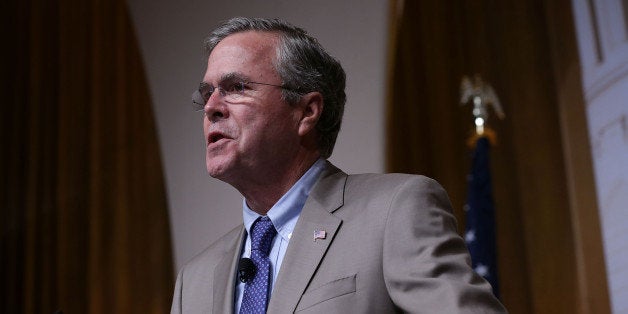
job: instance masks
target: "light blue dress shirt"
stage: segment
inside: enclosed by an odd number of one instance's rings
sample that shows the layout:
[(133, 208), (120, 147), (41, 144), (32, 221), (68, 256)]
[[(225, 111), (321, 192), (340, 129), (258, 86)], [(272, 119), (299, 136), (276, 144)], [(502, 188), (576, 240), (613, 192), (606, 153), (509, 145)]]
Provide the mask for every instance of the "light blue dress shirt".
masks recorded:
[[(274, 226), (277, 231), (277, 236), (274, 238), (269, 256), (272, 274), (272, 279), (270, 289), (272, 291), (295, 225), (299, 217), (311, 189), (321, 173), (325, 164), (325, 159), (318, 159), (310, 168), (277, 202), (267, 213)], [(251, 250), (251, 240), (248, 236), (253, 223), (260, 215), (250, 209), (246, 203), (243, 199), (243, 222), (246, 229), (244, 248), (241, 257), (249, 259)], [(235, 313), (239, 313), (245, 286), (246, 285), (238, 280), (235, 293)]]

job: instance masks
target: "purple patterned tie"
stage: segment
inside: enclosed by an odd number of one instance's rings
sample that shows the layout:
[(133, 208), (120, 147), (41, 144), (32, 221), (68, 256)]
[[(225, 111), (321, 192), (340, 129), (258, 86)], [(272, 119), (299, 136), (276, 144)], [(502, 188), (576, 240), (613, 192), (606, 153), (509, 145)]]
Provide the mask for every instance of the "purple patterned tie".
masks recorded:
[(253, 224), (251, 228), (251, 259), (255, 265), (257, 270), (253, 279), (246, 283), (240, 310), (240, 314), (259, 313), (266, 313), (269, 298), (270, 274), (270, 261), (268, 257), (271, 247), (271, 243), (277, 232), (274, 227), (271, 220), (267, 217), (259, 217)]

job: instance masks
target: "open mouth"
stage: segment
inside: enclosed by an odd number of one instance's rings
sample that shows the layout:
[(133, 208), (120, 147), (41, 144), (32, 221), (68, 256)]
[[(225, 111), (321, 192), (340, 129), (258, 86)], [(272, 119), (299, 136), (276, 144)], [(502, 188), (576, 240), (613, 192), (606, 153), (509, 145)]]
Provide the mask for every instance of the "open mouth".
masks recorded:
[(208, 140), (209, 144), (214, 143), (224, 138), (225, 138), (225, 136), (221, 134), (213, 134), (209, 136)]
[(225, 135), (221, 133), (217, 132), (211, 132), (208, 136), (207, 141), (207, 145), (210, 145), (218, 142), (224, 139), (225, 139), (229, 138)]

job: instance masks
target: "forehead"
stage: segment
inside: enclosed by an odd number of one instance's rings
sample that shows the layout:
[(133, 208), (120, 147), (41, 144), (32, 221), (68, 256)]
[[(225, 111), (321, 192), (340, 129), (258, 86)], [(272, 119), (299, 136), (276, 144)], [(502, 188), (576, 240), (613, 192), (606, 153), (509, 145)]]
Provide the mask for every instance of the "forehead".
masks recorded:
[(212, 83), (217, 81), (226, 76), (236, 74), (250, 78), (252, 80), (258, 80), (262, 79), (267, 81), (279, 78), (275, 68), (277, 52), (277, 46), (279, 39), (277, 34), (269, 32), (248, 31), (229, 35), (217, 44), (208, 57), (207, 70), (204, 79), (205, 82)]

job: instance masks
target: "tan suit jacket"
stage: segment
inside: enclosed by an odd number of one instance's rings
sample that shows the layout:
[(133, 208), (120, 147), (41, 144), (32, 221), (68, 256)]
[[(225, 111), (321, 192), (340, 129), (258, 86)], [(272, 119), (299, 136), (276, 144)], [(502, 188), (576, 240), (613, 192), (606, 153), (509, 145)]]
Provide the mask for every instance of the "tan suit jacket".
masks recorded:
[[(466, 246), (456, 232), (455, 219), (446, 193), (438, 183), (426, 177), (401, 174), (375, 174), (347, 175), (329, 163), (312, 190), (295, 227), (269, 302), (268, 313), (423, 313), (501, 313), (506, 311), (493, 296), (487, 283), (472, 271)], [(178, 275), (171, 313), (233, 313), (236, 270), (243, 242), (244, 228), (240, 225), (224, 236), (185, 265)], [(314, 240), (314, 230), (325, 230), (326, 238)]]

